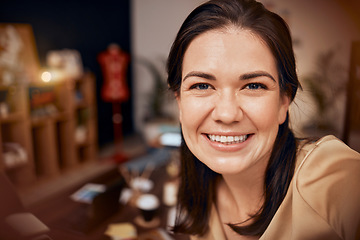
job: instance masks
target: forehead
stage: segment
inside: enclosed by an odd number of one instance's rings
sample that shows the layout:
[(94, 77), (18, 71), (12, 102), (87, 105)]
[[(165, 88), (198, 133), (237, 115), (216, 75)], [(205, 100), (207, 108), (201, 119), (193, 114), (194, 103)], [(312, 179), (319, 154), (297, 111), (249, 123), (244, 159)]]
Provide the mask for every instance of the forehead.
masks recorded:
[(227, 27), (208, 31), (201, 34), (192, 40), (187, 49), (184, 55), (182, 70), (199, 66), (210, 69), (216, 65), (222, 65), (222, 68), (233, 67), (244, 70), (260, 70), (254, 68), (263, 68), (274, 71), (276, 67), (275, 59), (270, 49), (265, 42), (260, 36), (249, 30), (233, 27)]
[(235, 38), (232, 39), (238, 42), (238, 43), (242, 43), (240, 42), (248, 39), (248, 40), (256, 42), (256, 44), (261, 44), (263, 47), (268, 48), (268, 46), (266, 42), (259, 34), (255, 32), (250, 29), (238, 27), (233, 25), (229, 25), (209, 30), (202, 33), (201, 33), (191, 40), (184, 54), (186, 54), (187, 51), (191, 45), (198, 44), (196, 43), (202, 44), (203, 41), (206, 40), (213, 38), (217, 36), (226, 35), (231, 35)]

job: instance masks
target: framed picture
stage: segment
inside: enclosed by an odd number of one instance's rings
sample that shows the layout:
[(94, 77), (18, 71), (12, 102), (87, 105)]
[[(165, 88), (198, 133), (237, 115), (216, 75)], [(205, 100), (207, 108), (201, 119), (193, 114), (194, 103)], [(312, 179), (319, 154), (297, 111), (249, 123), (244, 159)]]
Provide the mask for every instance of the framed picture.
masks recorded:
[(27, 24), (0, 23), (0, 85), (7, 86), (13, 84), (24, 82), (38, 82), (40, 78), (39, 76), (40, 66), (39, 60), (32, 28), (31, 25)]

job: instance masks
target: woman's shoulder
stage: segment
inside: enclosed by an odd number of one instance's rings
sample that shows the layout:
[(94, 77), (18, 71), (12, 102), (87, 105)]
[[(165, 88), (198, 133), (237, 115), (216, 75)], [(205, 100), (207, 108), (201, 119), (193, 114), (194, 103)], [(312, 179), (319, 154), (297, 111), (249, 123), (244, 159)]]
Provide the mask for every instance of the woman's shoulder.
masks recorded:
[(297, 168), (294, 175), (294, 187), (299, 197), (298, 201), (305, 203), (316, 214), (329, 223), (339, 235), (352, 231), (350, 229), (343, 231), (347, 228), (358, 228), (360, 224), (360, 154), (349, 147), (336, 137), (332, 136), (326, 136), (317, 141), (305, 144), (301, 148), (298, 155), (298, 160)]
[(360, 163), (360, 154), (348, 146), (339, 139), (332, 135), (328, 135), (316, 141), (309, 141), (299, 145), (301, 146), (298, 154), (296, 174), (304, 171), (309, 170), (321, 173), (325, 170), (324, 174), (331, 168), (337, 167), (341, 169), (348, 166), (358, 166)]
[(353, 178), (357, 178), (360, 180), (360, 174), (355, 174), (360, 172), (360, 154), (351, 148), (334, 136), (328, 135), (316, 141), (307, 142), (302, 144), (297, 156), (297, 162), (294, 177), (296, 183), (296, 187), (304, 188), (308, 186), (313, 186), (308, 184), (309, 182), (316, 183), (325, 180), (324, 184), (328, 185), (333, 182), (332, 179), (344, 181)]
[(298, 186), (307, 182), (307, 180), (313, 182), (317, 180), (321, 181), (324, 177), (327, 182), (332, 182), (328, 179), (336, 178), (337, 180), (355, 177), (356, 178), (360, 178), (360, 154), (349, 147), (339, 139), (331, 135), (322, 138), (316, 141), (305, 143), (299, 151), (297, 159), (297, 165), (294, 176)]

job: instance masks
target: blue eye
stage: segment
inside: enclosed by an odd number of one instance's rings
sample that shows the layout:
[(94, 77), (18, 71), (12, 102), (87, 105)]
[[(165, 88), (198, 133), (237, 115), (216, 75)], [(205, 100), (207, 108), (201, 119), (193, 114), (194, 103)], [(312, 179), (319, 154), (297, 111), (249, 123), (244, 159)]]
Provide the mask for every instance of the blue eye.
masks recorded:
[(198, 83), (200, 84), (196, 84), (192, 86), (191, 85), (191, 89), (203, 90), (207, 90), (211, 87), (207, 84), (203, 83)]
[(246, 88), (251, 90), (266, 89), (266, 86), (264, 84), (258, 83), (251, 83), (247, 85)]

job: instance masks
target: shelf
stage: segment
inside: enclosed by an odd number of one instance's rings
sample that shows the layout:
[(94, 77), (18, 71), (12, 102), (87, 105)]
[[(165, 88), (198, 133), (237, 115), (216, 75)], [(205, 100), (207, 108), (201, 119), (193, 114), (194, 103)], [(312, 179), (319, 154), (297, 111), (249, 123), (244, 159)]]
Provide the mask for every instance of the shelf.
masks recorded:
[(32, 117), (31, 120), (31, 125), (34, 127), (40, 126), (45, 124), (49, 121), (54, 122), (65, 121), (71, 118), (71, 116), (69, 116), (69, 113), (67, 113), (61, 112), (63, 113), (58, 113), (46, 116), (36, 117)]
[(7, 166), (5, 163), (4, 167), (6, 171), (11, 170), (19, 169), (19, 168), (24, 167), (29, 163), (25, 162), (22, 162), (24, 163), (17, 163), (12, 166)]
[[(95, 79), (93, 74), (85, 74), (82, 79), (64, 81), (60, 83), (42, 84), (31, 84), (31, 86), (23, 86), (19, 85), (7, 87), (0, 86), (0, 90), (6, 95), (5, 108), (6, 106), (10, 112), (0, 117), (0, 171), (5, 172), (13, 183), (20, 188), (35, 184), (39, 181), (50, 178), (54, 178), (58, 177), (68, 170), (78, 167), (86, 162), (95, 160), (97, 155), (97, 141)], [(24, 148), (28, 156), (27, 162), (9, 167), (5, 165), (2, 144), (6, 142), (18, 143)], [(81, 144), (77, 143), (75, 138), (76, 130), (79, 120), (85, 129), (86, 134), (84, 140)], [(80, 101), (74, 97), (77, 93), (82, 97)], [(51, 111), (47, 111), (49, 104)], [(33, 116), (36, 112), (39, 116)]]
[(10, 113), (4, 116), (0, 116), (0, 123), (9, 123), (23, 120), (25, 118), (24, 113), (20, 112), (13, 112), (15, 113)]
[(75, 106), (78, 110), (79, 109), (86, 108), (90, 105), (84, 100), (77, 102)]

